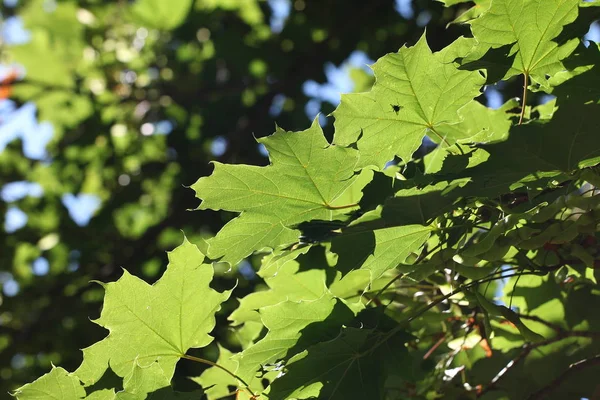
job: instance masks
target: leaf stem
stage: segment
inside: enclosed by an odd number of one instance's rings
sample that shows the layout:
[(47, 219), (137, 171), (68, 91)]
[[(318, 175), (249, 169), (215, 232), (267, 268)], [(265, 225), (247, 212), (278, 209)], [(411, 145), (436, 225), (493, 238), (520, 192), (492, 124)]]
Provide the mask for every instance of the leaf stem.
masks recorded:
[(522, 98), (522, 107), (519, 120), (518, 125), (521, 125), (523, 121), (527, 102), (527, 98), (528, 90), (527, 91), (528, 85), (528, 81), (529, 79), (528, 72), (525, 72), (524, 75), (523, 95)]
[(253, 396), (256, 397), (256, 396), (252, 391), (247, 383), (241, 378), (226, 368), (216, 363), (209, 360), (184, 354), (179, 357), (196, 362), (201, 363), (215, 367), (216, 367), (227, 373), (227, 374), (236, 379), (244, 385), (246, 390)]
[(327, 204), (325, 204), (325, 207), (330, 210), (338, 210), (357, 207), (360, 205), (358, 204), (352, 204), (340, 206), (334, 206)]

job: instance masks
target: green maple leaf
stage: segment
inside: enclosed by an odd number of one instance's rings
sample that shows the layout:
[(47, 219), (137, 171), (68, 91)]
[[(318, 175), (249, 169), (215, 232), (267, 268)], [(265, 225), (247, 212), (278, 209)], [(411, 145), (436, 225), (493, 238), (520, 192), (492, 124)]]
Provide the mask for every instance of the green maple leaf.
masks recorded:
[[(200, 376), (192, 378), (190, 379), (206, 388), (205, 392), (208, 398), (222, 398), (227, 396), (231, 392), (229, 388), (231, 386), (237, 386), (238, 384), (237, 380), (222, 369), (213, 366), (204, 371)], [(219, 357), (216, 363), (220, 366), (234, 371), (237, 366), (235, 362), (231, 360), (233, 354), (227, 349), (218, 344), (219, 353)]]
[(191, 348), (205, 347), (213, 340), (208, 334), (216, 324), (214, 315), (220, 308), (220, 304), (229, 297), (230, 292), (219, 293), (208, 287), (213, 275), (212, 265), (202, 264), (204, 257), (200, 251), (186, 239), (181, 246), (169, 253), (169, 263), (165, 274), (152, 286), (125, 271), (118, 281), (103, 285), (106, 291), (101, 317), (94, 322), (110, 331), (106, 338), (83, 350), (85, 360), (75, 373), (88, 386), (98, 381), (109, 365), (117, 375), (124, 378), (124, 390), (134, 395), (144, 394), (169, 385), (177, 362)]
[[(62, 368), (54, 366), (50, 372), (42, 376), (35, 381), (25, 385), (15, 391), (14, 396), (19, 400), (46, 400), (50, 399), (65, 400), (142, 400), (147, 398), (146, 393), (135, 393), (124, 391), (115, 392), (115, 389), (103, 389), (95, 391), (86, 396), (86, 391), (79, 378), (75, 373), (70, 373)], [(167, 400), (180, 399), (186, 400), (198, 399), (204, 394), (200, 391), (196, 391), (187, 393), (173, 391), (171, 388), (164, 388), (152, 393), (150, 399), (157, 400), (163, 399)]]
[(563, 102), (577, 102), (583, 104), (591, 101), (600, 102), (600, 48), (598, 44), (591, 44), (587, 47), (581, 45), (569, 59), (565, 63), (568, 69), (558, 73), (548, 81), (553, 87), (552, 93), (557, 96), (559, 104)]
[(599, 104), (589, 103), (584, 105), (577, 102), (560, 105), (551, 120), (543, 120), (533, 121), (525, 125), (513, 127), (509, 137), (506, 141), (481, 147), (490, 154), (487, 161), (463, 172), (473, 181), (460, 192), (464, 196), (487, 193), (493, 195), (520, 187), (541, 184), (545, 186), (549, 179), (563, 174), (563, 180), (578, 169), (597, 165), (600, 161), (600, 141), (598, 135), (600, 124), (597, 117), (600, 110)]
[(474, 37), (478, 40), (481, 46), (465, 61), (478, 58), (491, 49), (507, 48), (506, 56), (485, 65), (489, 69), (494, 68), (494, 64), (503, 69), (504, 74), (501, 79), (505, 79), (522, 74), (543, 86), (548, 86), (547, 78), (564, 69), (561, 60), (568, 56), (577, 46), (579, 39), (575, 38), (564, 42), (557, 39), (564, 26), (577, 19), (580, 0), (494, 0), (489, 10), (480, 17), (470, 22)]
[[(451, 22), (451, 24), (455, 24), (464, 23), (479, 17), (488, 10), (491, 4), (492, 0), (474, 0), (474, 4), (471, 8), (464, 12)], [(450, 4), (446, 4), (447, 7)]]
[[(269, 286), (269, 290), (263, 290), (251, 293), (240, 299), (240, 306), (227, 318), (236, 326), (249, 322), (258, 322), (262, 320), (259, 310), (264, 307), (273, 305), (287, 301), (295, 302), (302, 301), (314, 301), (326, 296), (332, 295), (337, 298), (346, 301), (346, 297), (354, 297), (359, 290), (365, 288), (370, 282), (369, 271), (364, 271), (363, 278), (356, 276), (350, 279), (329, 267), (329, 263), (325, 258), (326, 254), (315, 250), (312, 257), (308, 256), (300, 262), (296, 260), (288, 260), (280, 266), (274, 274), (264, 277), (265, 283)], [(359, 310), (363, 307), (358, 303), (351, 308)], [(318, 254), (325, 256), (320, 260)], [(331, 264), (336, 263), (332, 259)]]
[[(510, 99), (500, 109), (491, 109), (476, 101), (469, 102), (466, 106), (460, 109), (458, 113), (462, 120), (461, 122), (455, 125), (449, 125), (442, 128), (441, 132), (449, 137), (464, 138), (459, 142), (467, 142), (486, 143), (498, 141), (505, 139), (511, 126), (510, 115), (507, 111), (518, 106), (518, 102), (514, 99)], [(444, 150), (439, 147), (435, 150)]]
[(215, 163), (215, 169), (211, 176), (200, 178), (192, 187), (202, 202), (199, 209), (227, 210), (242, 213), (239, 217), (227, 223), (209, 243), (209, 256), (235, 264), (254, 251), (267, 247), (273, 248), (298, 241), (299, 231), (291, 228), (304, 221), (317, 220), (331, 220), (335, 217), (358, 207), (347, 192), (356, 182), (358, 186), (353, 192), (358, 193), (366, 182), (354, 173), (359, 161), (358, 150), (328, 144), (316, 119), (309, 129), (298, 133), (285, 131), (279, 128), (274, 135), (257, 140), (269, 150), (271, 165), (264, 167)]
[(316, 300), (312, 301), (285, 301), (278, 304), (261, 308), (260, 313), (262, 323), (270, 330), (264, 338), (234, 357), (239, 366), (235, 374), (252, 384), (256, 372), (269, 366), (274, 367), (275, 363), (291, 358), (299, 349), (303, 349), (312, 344), (317, 343), (327, 336), (328, 331), (335, 330), (352, 319), (354, 315), (345, 305), (329, 294), (327, 294)]
[(79, 379), (75, 374), (72, 374), (60, 367), (53, 367), (50, 372), (42, 376), (35, 381), (25, 385), (15, 391), (14, 396), (20, 400), (74, 399), (82, 399), (86, 397), (86, 392)]
[(395, 341), (395, 346), (391, 349), (388, 342), (371, 352), (373, 345), (378, 336), (371, 330), (365, 329), (346, 328), (333, 340), (316, 344), (294, 357), (287, 366), (285, 374), (273, 382), (269, 394), (269, 400), (298, 399), (311, 399), (315, 398), (332, 400), (359, 399), (377, 399), (384, 398), (383, 389), (387, 372), (396, 372), (402, 369), (404, 364), (412, 362), (408, 358), (406, 348), (402, 345), (403, 339), (399, 336)]
[(361, 269), (370, 271), (370, 278), (371, 282), (379, 278), (385, 272), (396, 267), (404, 262), (413, 252), (417, 252), (429, 237), (431, 233), (431, 227), (419, 225), (406, 225), (368, 231), (359, 230), (349, 232), (336, 237), (332, 242), (332, 251), (339, 255), (339, 260), (336, 268), (344, 273), (354, 270)]
[(315, 269), (311, 269), (307, 271), (298, 272), (299, 266), (298, 262), (288, 262), (280, 268), (276, 274), (265, 279), (265, 283), (269, 286), (270, 290), (265, 290), (251, 293), (241, 299), (239, 307), (227, 318), (232, 321), (234, 325), (239, 325), (248, 321), (261, 321), (258, 310), (263, 307), (272, 305), (287, 301), (317, 300), (327, 293), (326, 278), (325, 270)]
[(456, 132), (443, 133), (443, 128), (461, 122), (458, 111), (480, 93), (485, 78), (477, 71), (459, 70), (452, 62), (457, 48), (461, 50), (468, 41), (462, 39), (440, 53), (432, 53), (424, 36), (412, 47), (402, 47), (398, 53), (385, 55), (373, 66), (376, 82), (371, 91), (367, 93), (342, 95), (341, 105), (334, 111), (336, 132), (334, 143), (348, 145), (358, 141), (362, 165), (374, 165), (380, 168), (397, 154), (405, 161), (409, 161), (426, 134), (436, 142), (446, 145), (453, 143), (457, 138), (464, 138), (462, 134), (456, 137)]

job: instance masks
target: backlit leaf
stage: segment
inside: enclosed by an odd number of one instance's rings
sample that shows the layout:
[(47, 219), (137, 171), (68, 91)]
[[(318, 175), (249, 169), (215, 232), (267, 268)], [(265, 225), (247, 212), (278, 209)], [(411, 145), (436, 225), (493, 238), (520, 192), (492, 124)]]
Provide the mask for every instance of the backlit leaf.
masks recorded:
[(342, 95), (342, 102), (334, 113), (336, 133), (334, 143), (348, 145), (358, 141), (362, 165), (373, 165), (380, 168), (397, 154), (407, 163), (420, 145), (423, 138), (426, 134), (433, 140), (444, 145), (448, 145), (456, 141), (457, 137), (463, 137), (461, 132), (442, 132), (445, 127), (457, 124), (462, 120), (457, 112), (479, 94), (484, 78), (478, 71), (459, 70), (444, 53), (432, 53), (424, 36), (412, 47), (402, 47), (399, 52), (382, 57), (373, 67), (376, 78), (376, 82), (371, 92), (366, 93)]
[(309, 129), (298, 133), (285, 131), (279, 128), (274, 135), (258, 140), (268, 149), (271, 159), (271, 165), (264, 167), (215, 163), (213, 175), (199, 179), (192, 187), (202, 202), (199, 209), (220, 209), (242, 213), (223, 227), (215, 238), (210, 241), (209, 256), (213, 258), (221, 257), (225, 261), (235, 264), (253, 251), (268, 247), (273, 248), (296, 241), (300, 235), (292, 227), (304, 221), (316, 220), (332, 220), (336, 216), (356, 208), (357, 204), (349, 204), (339, 200), (358, 178), (353, 174), (359, 160), (358, 150), (329, 144), (324, 137), (321, 129), (316, 120)]
[(220, 304), (229, 297), (229, 292), (219, 293), (208, 287), (213, 275), (212, 265), (202, 264), (204, 257), (200, 251), (186, 239), (183, 244), (169, 254), (169, 264), (163, 276), (152, 286), (126, 272), (118, 281), (104, 285), (106, 292), (104, 305), (100, 318), (94, 322), (111, 331), (106, 338), (83, 350), (84, 361), (75, 374), (88, 385), (95, 383), (104, 373), (108, 366), (118, 375), (124, 378), (124, 388), (131, 393), (147, 393), (169, 384), (177, 362), (191, 348), (205, 347), (213, 340), (208, 334), (216, 324), (214, 315), (220, 308)]
[(561, 32), (564, 26), (572, 22), (577, 18), (580, 0), (494, 0), (489, 10), (480, 17), (470, 22), (474, 36), (483, 46), (477, 50), (478, 54), (486, 49), (497, 49), (507, 45), (508, 53), (499, 61), (505, 69), (503, 80), (519, 74), (526, 74), (535, 82), (547, 86), (547, 77), (565, 69), (561, 61), (573, 51), (578, 43), (577, 39), (568, 40), (564, 43), (558, 43), (554, 40)]

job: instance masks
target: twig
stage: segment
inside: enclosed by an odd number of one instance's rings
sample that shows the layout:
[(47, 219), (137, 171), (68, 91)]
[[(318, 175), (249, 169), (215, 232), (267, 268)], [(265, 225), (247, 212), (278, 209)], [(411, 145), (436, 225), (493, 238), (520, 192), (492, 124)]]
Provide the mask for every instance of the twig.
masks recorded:
[(558, 376), (551, 382), (547, 385), (541, 389), (531, 394), (526, 400), (531, 400), (542, 399), (555, 390), (566, 380), (572, 375), (582, 370), (596, 365), (600, 365), (600, 354), (599, 354), (591, 358), (581, 360), (570, 365), (567, 370), (563, 371), (563, 373)]
[[(559, 327), (560, 330), (557, 336), (537, 343), (529, 343), (523, 346), (523, 350), (513, 359), (506, 364), (490, 382), (484, 389), (477, 394), (478, 398), (490, 391), (495, 389), (504, 376), (522, 360), (528, 356), (534, 349), (548, 345), (565, 339), (571, 337), (600, 337), (600, 332), (582, 331), (567, 331)], [(537, 322), (545, 323), (541, 319)]]
[(425, 360), (430, 357), (433, 352), (446, 340), (446, 336), (447, 335), (443, 334), (442, 335), (438, 340), (427, 352), (423, 357), (423, 360)]
[(522, 360), (529, 355), (534, 348), (533, 346), (524, 346), (523, 350), (515, 358), (508, 362), (504, 368), (502, 368), (486, 387), (477, 394), (477, 398), (482, 396), (489, 391), (495, 389), (497, 384), (505, 375), (509, 371), (513, 368)]
[(467, 289), (480, 284), (499, 279), (508, 278), (521, 275), (539, 275), (539, 272), (521, 272), (513, 274), (504, 275), (477, 280), (460, 286), (446, 294), (414, 311), (402, 321), (393, 329), (384, 335), (381, 340), (377, 341), (370, 349), (366, 350), (364, 354), (369, 354), (396, 334), (402, 330), (405, 329), (408, 324), (421, 316), (426, 312), (454, 296), (457, 294), (462, 292)]

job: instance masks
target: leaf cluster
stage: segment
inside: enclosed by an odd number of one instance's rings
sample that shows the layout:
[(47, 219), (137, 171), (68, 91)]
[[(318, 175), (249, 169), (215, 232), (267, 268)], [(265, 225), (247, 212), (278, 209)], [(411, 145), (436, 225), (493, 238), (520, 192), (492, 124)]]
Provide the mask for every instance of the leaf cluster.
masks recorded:
[[(600, 305), (598, 225), (600, 221), (600, 162), (598, 70), (599, 48), (595, 43), (583, 44), (578, 35), (597, 12), (598, 2), (583, 3), (578, 0), (481, 0), (457, 22), (469, 24), (471, 36), (459, 38), (438, 52), (431, 51), (425, 33), (415, 44), (383, 57), (372, 66), (376, 81), (369, 92), (344, 95), (334, 114), (336, 131), (329, 142), (316, 120), (306, 131), (291, 132), (278, 128), (273, 135), (259, 139), (269, 153), (269, 166), (215, 163), (213, 172), (191, 185), (204, 210), (223, 210), (237, 214), (215, 236), (196, 246), (187, 240), (170, 254), (166, 273), (152, 286), (125, 272), (117, 282), (105, 284), (104, 309), (96, 323), (109, 331), (104, 339), (83, 350), (83, 363), (73, 373), (59, 367), (14, 392), (19, 400), (47, 396), (78, 399), (208, 398), (281, 399), (416, 399), (449, 398), (518, 399), (591, 397), (597, 388), (600, 322), (594, 310)], [(227, 317), (238, 348), (219, 342), (219, 356), (210, 360), (194, 356), (193, 349), (209, 346), (216, 313), (231, 293), (210, 288), (214, 262), (236, 266), (246, 258), (253, 262), (266, 288), (243, 296)], [(523, 82), (523, 95), (494, 111), (477, 101), (485, 86), (512, 79)], [(177, 362), (191, 361), (211, 366), (192, 380), (205, 392), (175, 392), (171, 384)], [(527, 100), (534, 92), (554, 95), (549, 103), (534, 106)], [(425, 136), (436, 144), (429, 152), (418, 151)]]

